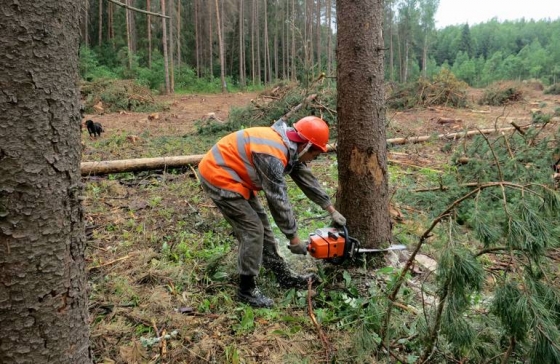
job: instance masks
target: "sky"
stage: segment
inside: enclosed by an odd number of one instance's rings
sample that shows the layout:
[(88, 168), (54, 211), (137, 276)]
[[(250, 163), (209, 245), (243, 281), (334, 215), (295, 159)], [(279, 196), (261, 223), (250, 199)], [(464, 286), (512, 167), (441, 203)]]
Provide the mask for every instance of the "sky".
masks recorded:
[(560, 0), (440, 0), (439, 7), (435, 17), (436, 21), (436, 28), (442, 28), (449, 25), (467, 24), (471, 25), (488, 21), (495, 17), (501, 22), (505, 20), (518, 20), (522, 18), (528, 20), (532, 19), (537, 20), (549, 18), (552, 20), (556, 20), (560, 18)]

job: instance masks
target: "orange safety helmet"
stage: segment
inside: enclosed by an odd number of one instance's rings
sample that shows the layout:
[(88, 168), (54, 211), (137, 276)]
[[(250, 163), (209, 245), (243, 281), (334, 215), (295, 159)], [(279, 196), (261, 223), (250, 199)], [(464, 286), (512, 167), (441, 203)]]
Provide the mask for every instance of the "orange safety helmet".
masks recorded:
[(300, 136), (304, 138), (308, 141), (314, 146), (318, 148), (323, 152), (327, 152), (327, 145), (329, 137), (329, 128), (326, 122), (320, 118), (315, 116), (307, 116), (294, 123), (293, 126)]

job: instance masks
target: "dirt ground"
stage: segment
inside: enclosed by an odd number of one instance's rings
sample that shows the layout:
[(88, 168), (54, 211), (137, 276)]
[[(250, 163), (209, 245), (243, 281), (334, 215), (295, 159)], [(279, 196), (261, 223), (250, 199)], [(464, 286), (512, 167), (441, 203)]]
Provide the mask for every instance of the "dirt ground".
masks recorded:
[[(524, 91), (524, 101), (505, 106), (481, 106), (477, 104), (484, 90), (469, 89), (470, 108), (435, 107), (402, 111), (387, 110), (388, 138), (453, 133), (466, 129), (471, 130), (498, 127), (498, 128), (511, 127), (511, 122), (521, 125), (530, 124), (532, 113), (536, 112), (552, 114), (560, 107), (560, 95), (546, 95), (541, 91), (527, 87)], [(155, 99), (170, 106), (168, 111), (153, 113), (124, 112), (96, 115), (85, 115), (84, 120), (90, 119), (101, 122), (106, 132), (105, 136), (121, 132), (137, 133), (149, 129), (151, 136), (185, 134), (193, 132), (195, 121), (208, 120), (227, 121), (231, 107), (245, 107), (261, 96), (258, 92), (242, 93), (238, 92), (225, 94), (160, 96)]]
[[(281, 305), (281, 311), (255, 311), (253, 321), (246, 319), (250, 312), (234, 303), (235, 287), (230, 281), (208, 281), (210, 256), (226, 256), (225, 260), (216, 260), (216, 270), (235, 271), (236, 255), (234, 251), (224, 252), (220, 247), (233, 241), (229, 229), (209, 200), (202, 197), (195, 174), (154, 173), (131, 178), (99, 177), (86, 178), (85, 213), (86, 217), (88, 277), (91, 286), (90, 309), (93, 352), (97, 363), (277, 363), (324, 362), (324, 351), (318, 335), (305, 310), (293, 303), (286, 303), (285, 293), (263, 283), (262, 289)], [(528, 88), (525, 92), (525, 100), (505, 107), (478, 106), (476, 102), (481, 97), (482, 90), (469, 89), (470, 107), (461, 109), (442, 107), (401, 111), (387, 110), (387, 138), (393, 138), (452, 133), (476, 129), (511, 127), (511, 121), (521, 126), (530, 125), (535, 112), (553, 114), (560, 106), (560, 95), (550, 95)], [(225, 122), (232, 107), (246, 107), (253, 100), (260, 102), (260, 92), (208, 95), (184, 95), (160, 96), (157, 101), (169, 104), (169, 110), (153, 114), (128, 112), (84, 116), (101, 123), (106, 132), (95, 142), (83, 131), (82, 138), (87, 150), (83, 160), (93, 159), (103, 151), (105, 141), (113, 139), (120, 134), (139, 134), (147, 130), (151, 137), (191, 134), (196, 130), (196, 122), (210, 118)], [(432, 167), (447, 162), (450, 153), (441, 153), (442, 142), (391, 148), (390, 159), (404, 153), (411, 163)], [(353, 345), (341, 330), (326, 331), (327, 339), (337, 347), (339, 362), (355, 362), (350, 359), (344, 361), (344, 348)], [(332, 157), (317, 160), (320, 180), (327, 180)], [(118, 148), (141, 148), (145, 146), (128, 144), (126, 140)], [(554, 117), (550, 131), (558, 128), (558, 117)], [(103, 156), (105, 160), (119, 153), (106, 152)], [(292, 301), (305, 300), (306, 296), (296, 295)], [(138, 339), (149, 340), (161, 340), (147, 343)], [(302, 331), (291, 332), (295, 326)]]
[(169, 109), (163, 112), (149, 113), (126, 112), (103, 114), (90, 114), (84, 115), (84, 120), (91, 119), (102, 124), (106, 132), (105, 136), (123, 131), (137, 133), (148, 128), (153, 136), (173, 134), (185, 134), (193, 132), (195, 121), (213, 118), (219, 121), (227, 120), (231, 107), (245, 107), (254, 99), (258, 97), (259, 93), (255, 92), (243, 93), (214, 94), (202, 95), (181, 95), (157, 96), (155, 101), (169, 105)]

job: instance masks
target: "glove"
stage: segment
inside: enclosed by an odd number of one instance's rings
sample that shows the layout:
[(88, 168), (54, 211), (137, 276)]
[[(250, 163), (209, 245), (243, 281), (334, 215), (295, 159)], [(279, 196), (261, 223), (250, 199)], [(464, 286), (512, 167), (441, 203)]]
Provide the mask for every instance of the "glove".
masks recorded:
[(307, 240), (302, 242), (297, 236), (296, 238), (291, 240), (289, 244), (287, 246), (290, 251), (294, 254), (306, 255), (307, 253), (307, 248), (308, 244)]
[(346, 219), (341, 213), (336, 210), (333, 210), (332, 214), (331, 212), (331, 217), (335, 224), (339, 225), (340, 226), (345, 226), (346, 224)]

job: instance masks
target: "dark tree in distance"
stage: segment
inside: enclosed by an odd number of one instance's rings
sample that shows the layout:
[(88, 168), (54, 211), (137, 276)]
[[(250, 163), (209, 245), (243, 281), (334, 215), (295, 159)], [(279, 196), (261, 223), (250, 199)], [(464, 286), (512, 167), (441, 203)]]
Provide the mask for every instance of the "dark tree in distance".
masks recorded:
[(71, 364), (92, 363), (89, 341), (87, 286), (84, 255), (85, 241), (80, 176), (81, 144), (78, 80), (79, 18), (83, 11), (85, 2), (81, 0), (44, 0), (26, 1), (4, 0), (0, 4), (0, 180), (0, 363), (44, 363)]
[(338, 124), (338, 164), (339, 188), (337, 203), (341, 212), (347, 217), (350, 234), (360, 240), (365, 247), (377, 247), (391, 241), (390, 219), (388, 205), (389, 200), (384, 98), (384, 85), (382, 21), (384, 16), (383, 7), (383, 0), (337, 0), (337, 36), (338, 40), (337, 69), (338, 98), (337, 102)]

